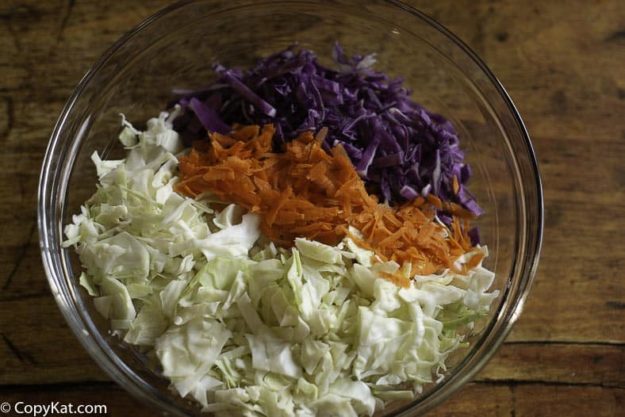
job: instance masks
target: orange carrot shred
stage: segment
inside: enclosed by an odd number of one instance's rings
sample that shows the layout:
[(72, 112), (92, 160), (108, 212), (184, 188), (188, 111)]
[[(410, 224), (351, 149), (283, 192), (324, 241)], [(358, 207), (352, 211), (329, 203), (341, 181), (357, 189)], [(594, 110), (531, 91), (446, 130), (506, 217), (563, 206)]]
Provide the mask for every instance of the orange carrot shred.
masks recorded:
[(458, 193), (460, 189), (459, 183), (456, 175), (455, 174), (452, 178), (452, 189), (454, 193), (454, 194), (458, 194)]
[[(333, 147), (329, 153), (322, 148), (323, 139), (327, 132), (321, 129), (315, 137), (309, 130), (286, 145), (283, 153), (272, 153), (272, 139), (276, 129), (271, 125), (262, 126), (239, 126), (229, 135), (211, 134), (208, 141), (194, 143), (191, 153), (181, 157), (179, 165), (180, 178), (175, 191), (194, 197), (208, 191), (225, 202), (232, 202), (261, 215), (261, 229), (267, 237), (282, 245), (291, 246), (295, 238), (303, 237), (334, 245), (347, 236), (360, 246), (373, 251), (383, 261), (392, 259), (401, 264), (411, 262), (413, 273), (428, 274), (447, 268), (456, 270), (454, 263), (458, 256), (472, 249), (466, 230), (471, 215), (459, 206), (443, 202), (431, 193), (426, 199), (420, 197), (400, 207), (393, 208), (379, 203), (377, 197), (368, 193), (344, 149), (340, 146)], [(454, 214), (450, 230), (434, 221), (435, 209), (444, 207)], [(390, 274), (380, 273), (384, 278), (400, 286), (407, 287), (410, 281), (399, 273)], [(348, 225), (362, 232), (363, 239), (349, 232)], [(468, 263), (477, 265), (481, 259), (477, 253)]]

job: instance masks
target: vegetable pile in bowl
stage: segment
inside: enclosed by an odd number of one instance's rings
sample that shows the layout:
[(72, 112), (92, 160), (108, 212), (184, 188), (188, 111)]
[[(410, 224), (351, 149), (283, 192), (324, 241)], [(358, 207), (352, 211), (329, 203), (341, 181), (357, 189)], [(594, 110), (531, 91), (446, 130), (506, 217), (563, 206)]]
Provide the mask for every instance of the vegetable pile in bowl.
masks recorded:
[(425, 386), (444, 377), (448, 355), (465, 347), (473, 324), (487, 313), (498, 291), (489, 291), (495, 275), (481, 265), (488, 252), (471, 222), (483, 212), (466, 187), (471, 174), (452, 123), (414, 102), (400, 81), (373, 70), (374, 55), (348, 58), (338, 45), (334, 46), (335, 69), (322, 67), (312, 51), (293, 47), (258, 61), (254, 67), (244, 70), (214, 65), (216, 80), (199, 91), (179, 91), (171, 107), (137, 131), (125, 118), (119, 139), (128, 152), (123, 160), (102, 160), (96, 152), (92, 156), (99, 179), (97, 190), (65, 228), (65, 246), (74, 246), (84, 269), (80, 279), (101, 315), (110, 320), (110, 329), (128, 343), (142, 348), (180, 396), (195, 399), (205, 411), (225, 416), (372, 416), (393, 401), (412, 400)]

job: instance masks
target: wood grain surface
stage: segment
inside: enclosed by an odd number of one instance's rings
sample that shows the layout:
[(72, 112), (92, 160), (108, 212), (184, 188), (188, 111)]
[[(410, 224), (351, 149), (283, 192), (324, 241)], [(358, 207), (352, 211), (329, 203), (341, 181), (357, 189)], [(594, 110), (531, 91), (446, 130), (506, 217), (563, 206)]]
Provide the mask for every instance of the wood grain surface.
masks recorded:
[[(466, 41), (488, 64), (508, 90), (528, 125), (541, 165), (545, 191), (546, 215), (544, 247), (538, 274), (523, 315), (503, 347), (476, 379), (430, 415), (435, 416), (537, 417), (542, 416), (625, 416), (625, 215), (625, 2), (619, 0), (492, 1), (488, 0), (414, 0), (409, 3), (427, 12)], [(95, 0), (0, 0), (0, 228), (0, 401), (40, 403), (55, 401), (107, 405), (111, 416), (145, 416), (157, 414), (115, 385), (94, 363), (72, 335), (51, 296), (40, 261), (36, 223), (36, 189), (41, 161), (55, 120), (77, 82), (95, 60), (120, 35), (166, 4), (168, 0), (99, 1)]]

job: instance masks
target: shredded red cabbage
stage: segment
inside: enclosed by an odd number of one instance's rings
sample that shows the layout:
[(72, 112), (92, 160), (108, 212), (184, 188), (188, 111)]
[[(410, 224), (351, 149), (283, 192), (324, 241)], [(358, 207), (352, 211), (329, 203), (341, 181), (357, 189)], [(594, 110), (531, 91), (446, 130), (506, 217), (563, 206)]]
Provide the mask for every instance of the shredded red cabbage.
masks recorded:
[[(324, 144), (328, 148), (340, 144), (344, 146), (358, 172), (365, 181), (370, 192), (375, 193), (391, 205), (432, 193), (444, 200), (458, 203), (477, 216), (483, 211), (465, 186), (471, 175), (470, 167), (464, 163), (464, 152), (460, 149), (458, 135), (450, 122), (441, 116), (428, 111), (410, 99), (411, 92), (402, 86), (402, 78), (390, 79), (387, 75), (373, 70), (374, 55), (348, 57), (337, 43), (332, 54), (339, 69), (330, 69), (321, 65), (312, 51), (293, 47), (257, 61), (254, 67), (245, 71), (214, 65), (218, 80), (206, 89), (186, 94), (177, 102), (189, 110), (175, 120), (174, 127), (189, 141), (206, 135), (206, 131), (226, 132), (231, 124), (276, 124), (275, 147), (278, 151), (284, 143), (298, 136), (302, 131), (329, 128)], [(458, 187), (454, 190), (454, 177)], [(443, 222), (447, 218), (441, 212)], [(472, 238), (478, 238), (475, 231)]]

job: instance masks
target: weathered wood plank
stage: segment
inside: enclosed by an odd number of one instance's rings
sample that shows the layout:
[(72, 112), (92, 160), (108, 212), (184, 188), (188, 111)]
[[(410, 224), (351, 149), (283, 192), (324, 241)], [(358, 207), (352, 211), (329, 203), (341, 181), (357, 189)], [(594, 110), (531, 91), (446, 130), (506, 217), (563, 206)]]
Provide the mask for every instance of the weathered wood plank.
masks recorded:
[(24, 410), (24, 406), (37, 404), (48, 405), (55, 402), (59, 403), (58, 407), (71, 404), (76, 411), (78, 406), (106, 406), (105, 413), (89, 414), (99, 416), (122, 417), (130, 416), (137, 417), (153, 417), (160, 414), (155, 410), (137, 400), (114, 383), (107, 382), (95, 384), (70, 384), (48, 385), (43, 386), (37, 385), (3, 388), (1, 401), (10, 403), (13, 413), (4, 414), (9, 416), (18, 415), (16, 411)]
[(582, 344), (541, 342), (523, 343), (510, 342), (503, 345), (493, 359), (476, 377), (476, 381), (508, 381), (567, 384), (576, 385), (588, 385), (625, 388), (625, 344), (612, 345), (608, 344)]
[[(505, 345), (473, 383), (431, 415), (438, 416), (624, 416), (625, 351), (625, 281), (620, 278), (624, 267), (625, 239), (618, 233), (623, 227), (625, 171), (621, 156), (625, 150), (625, 78), (622, 68), (625, 58), (625, 5), (617, 0), (556, 2), (476, 1), (440, 1), (410, 0), (459, 35), (484, 58), (510, 92), (529, 127), (542, 167), (547, 215), (543, 256), (536, 282), (521, 319)], [(98, 403), (103, 397), (110, 401), (110, 415), (154, 415), (108, 381), (97, 385), (30, 386), (34, 384), (108, 380), (70, 333), (50, 294), (40, 264), (35, 226), (36, 187), (42, 156), (55, 119), (76, 83), (98, 56), (121, 34), (158, 9), (168, 4), (169, 0), (135, 0), (126, 2), (7, 0), (0, 5), (0, 142), (4, 150), (0, 154), (0, 222), (4, 232), (0, 241), (0, 370), (1, 400), (49, 401), (70, 399), (76, 403)]]
[(26, 384), (108, 379), (92, 360), (65, 324), (64, 320), (52, 296), (10, 301), (0, 302), (0, 370), (0, 385)]
[(550, 417), (555, 416), (580, 417), (584, 416), (603, 417), (615, 417), (622, 416), (625, 403), (625, 390), (593, 387), (575, 387), (544, 384), (495, 384), (471, 383), (439, 408), (428, 414), (429, 417), (458, 417), (491, 416), (496, 417)]
[[(607, 417), (619, 417), (624, 415), (625, 405), (625, 391), (621, 389), (613, 389), (594, 387), (578, 387), (564, 386), (534, 385), (525, 385), (511, 386), (512, 395), (511, 400), (514, 405), (512, 409), (518, 417), (580, 416)], [(516, 415), (512, 411), (511, 416)]]
[[(579, 417), (622, 417), (625, 404), (625, 390), (613, 388), (581, 387), (572, 387), (544, 384), (498, 384), (470, 383), (450, 399), (427, 415), (431, 417), (549, 417), (556, 416)], [(156, 411), (136, 400), (112, 383), (72, 385), (11, 387), (2, 391), (2, 401), (6, 401), (13, 405), (20, 401), (29, 404), (46, 404), (56, 401), (66, 404), (71, 403), (75, 406), (102, 404), (107, 406), (108, 416), (113, 417), (140, 416), (154, 416)]]
[(532, 1), (521, 4), (515, 0), (434, 2), (411, 0), (410, 2), (438, 20), (469, 44), (488, 64), (515, 100), (532, 134), (535, 138), (602, 139), (617, 141), (625, 137), (625, 128), (621, 116), (625, 108), (625, 77), (621, 69), (625, 59), (624, 36), (625, 8), (622, 2), (573, 0), (565, 3), (557, 1), (548, 2)]

